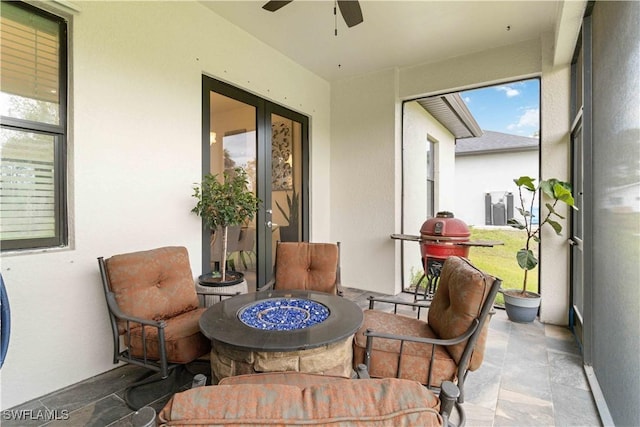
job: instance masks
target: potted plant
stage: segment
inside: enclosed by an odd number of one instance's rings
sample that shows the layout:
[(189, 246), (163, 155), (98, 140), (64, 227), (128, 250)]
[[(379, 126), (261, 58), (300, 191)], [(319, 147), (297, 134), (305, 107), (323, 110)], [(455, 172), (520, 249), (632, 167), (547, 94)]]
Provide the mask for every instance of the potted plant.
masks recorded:
[[(560, 236), (562, 231), (562, 226), (556, 219), (565, 219), (555, 209), (559, 201), (574, 208), (574, 199), (572, 195), (570, 184), (554, 178), (540, 181), (537, 187), (535, 183), (535, 179), (528, 176), (524, 176), (513, 180), (518, 187), (519, 199), (519, 206), (517, 210), (522, 217), (522, 221), (514, 218), (508, 221), (508, 225), (526, 232), (525, 246), (516, 253), (517, 263), (524, 272), (522, 289), (509, 289), (502, 291), (505, 301), (505, 307), (510, 320), (518, 322), (530, 322), (534, 320), (537, 314), (541, 296), (535, 292), (527, 291), (527, 284), (528, 272), (537, 266), (538, 260), (532, 249), (532, 245), (540, 242), (540, 230), (547, 224)], [(536, 224), (532, 213), (535, 201), (540, 192), (547, 201), (545, 204), (547, 211), (546, 215)], [(528, 206), (524, 196), (527, 191), (532, 199)]]
[(286, 198), (287, 202), (287, 211), (277, 202), (276, 203), (277, 207), (289, 225), (280, 227), (280, 236), (281, 240), (287, 242), (287, 241), (294, 242), (298, 241), (298, 234), (299, 202), (299, 194), (293, 190), (292, 195), (287, 194)]
[(203, 177), (202, 183), (193, 187), (193, 197), (197, 199), (197, 204), (191, 211), (202, 218), (205, 225), (213, 232), (220, 232), (222, 236), (222, 257), (219, 274), (212, 273), (213, 278), (219, 277), (218, 282), (225, 282), (227, 278), (226, 264), (227, 260), (227, 243), (228, 227), (237, 226), (254, 218), (261, 202), (252, 191), (248, 189), (248, 178), (245, 170), (241, 168), (236, 168), (229, 172), (225, 171), (221, 180), (218, 174), (208, 174)]

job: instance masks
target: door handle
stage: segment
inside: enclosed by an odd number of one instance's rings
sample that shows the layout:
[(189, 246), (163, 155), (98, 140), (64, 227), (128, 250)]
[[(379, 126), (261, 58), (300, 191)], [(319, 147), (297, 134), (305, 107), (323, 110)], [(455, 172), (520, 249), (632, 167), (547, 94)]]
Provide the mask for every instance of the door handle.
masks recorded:
[(266, 224), (267, 227), (271, 229), (273, 228), (273, 224), (272, 221), (267, 221)]

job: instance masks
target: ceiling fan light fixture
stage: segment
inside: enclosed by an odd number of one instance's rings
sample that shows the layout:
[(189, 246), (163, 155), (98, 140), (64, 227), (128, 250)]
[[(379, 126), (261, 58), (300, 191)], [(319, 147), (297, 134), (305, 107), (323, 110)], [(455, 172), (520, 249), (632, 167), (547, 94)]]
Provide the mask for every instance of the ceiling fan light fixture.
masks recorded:
[[(363, 17), (361, 8), (358, 0), (335, 0), (347, 26), (352, 27), (363, 22)], [(274, 12), (292, 2), (294, 0), (270, 0), (261, 7), (269, 12)], [(335, 8), (335, 2), (334, 5), (334, 14), (337, 14)]]
[(262, 8), (268, 11), (273, 12), (277, 11), (278, 10), (288, 4), (294, 0), (271, 0), (262, 6)]

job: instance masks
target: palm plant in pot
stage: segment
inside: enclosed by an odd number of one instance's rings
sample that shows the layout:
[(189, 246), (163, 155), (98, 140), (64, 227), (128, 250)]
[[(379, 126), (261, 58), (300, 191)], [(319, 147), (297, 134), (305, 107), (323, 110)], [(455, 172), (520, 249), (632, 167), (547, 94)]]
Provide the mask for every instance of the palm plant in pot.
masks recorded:
[[(520, 206), (516, 208), (522, 217), (522, 221), (514, 218), (509, 220), (508, 224), (517, 229), (525, 231), (526, 235), (525, 246), (516, 253), (517, 263), (524, 272), (522, 289), (509, 289), (502, 291), (505, 301), (505, 306), (509, 319), (516, 322), (530, 322), (534, 320), (540, 303), (540, 295), (534, 292), (527, 291), (527, 284), (528, 272), (538, 266), (538, 260), (532, 249), (533, 245), (540, 242), (540, 230), (547, 224), (554, 230), (557, 235), (562, 235), (562, 226), (556, 219), (565, 219), (555, 209), (560, 202), (575, 208), (570, 184), (554, 178), (543, 180), (536, 186), (535, 179), (528, 176), (523, 176), (513, 180), (518, 188)], [(545, 204), (547, 211), (546, 215), (536, 224), (532, 213), (536, 197), (540, 192), (547, 201)], [(528, 191), (531, 200), (528, 204), (525, 195)]]
[(283, 208), (276, 200), (276, 206), (282, 214), (285, 220), (289, 225), (280, 227), (280, 237), (282, 241), (289, 242), (294, 242), (298, 241), (298, 232), (299, 210), (299, 194), (293, 189), (292, 195), (286, 194), (287, 208)]
[(219, 272), (212, 273), (212, 281), (227, 282), (227, 236), (229, 227), (240, 225), (254, 218), (261, 202), (248, 187), (248, 178), (245, 170), (241, 168), (236, 168), (229, 172), (225, 171), (221, 180), (218, 174), (206, 174), (201, 183), (193, 187), (193, 197), (197, 199), (197, 204), (191, 211), (202, 218), (205, 225), (213, 232), (221, 232), (222, 244), (222, 258)]

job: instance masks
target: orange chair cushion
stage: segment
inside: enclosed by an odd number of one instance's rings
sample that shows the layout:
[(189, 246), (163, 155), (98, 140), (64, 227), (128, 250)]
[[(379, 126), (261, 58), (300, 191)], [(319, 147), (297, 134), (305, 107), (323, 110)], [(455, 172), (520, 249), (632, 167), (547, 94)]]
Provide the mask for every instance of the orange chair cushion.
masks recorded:
[(231, 425), (235, 426), (268, 425), (294, 426), (298, 425), (383, 426), (409, 425), (426, 427), (442, 425), (442, 417), (438, 414), (439, 401), (434, 394), (417, 382), (394, 379), (367, 379), (353, 380), (346, 380), (310, 385), (303, 388), (296, 385), (276, 384), (263, 384), (259, 386), (252, 384), (221, 385), (195, 388), (175, 394), (159, 414), (160, 425), (175, 426), (198, 425)]
[[(366, 343), (366, 337), (364, 333), (367, 329), (397, 335), (405, 335), (426, 338), (438, 338), (425, 321), (405, 316), (374, 310), (365, 310), (363, 325), (356, 334), (354, 340), (354, 353), (353, 360), (354, 366), (364, 362)], [(400, 369), (400, 378), (418, 381), (422, 384), (427, 384), (428, 378), (432, 345), (420, 343), (405, 342), (404, 344)], [(374, 338), (369, 370), (370, 377), (380, 378), (393, 378), (398, 377), (398, 355), (400, 351), (400, 341), (380, 338)], [(456, 363), (443, 346), (435, 346), (435, 353), (430, 386), (439, 387), (442, 381), (454, 381), (456, 377)]]
[(277, 259), (274, 289), (293, 289), (312, 290), (329, 293), (337, 294), (336, 279), (339, 253), (337, 245), (328, 243), (284, 242), (279, 242), (277, 248)]
[[(198, 308), (198, 299), (186, 247), (164, 247), (156, 249), (113, 256), (105, 261), (106, 269), (111, 288), (120, 308), (125, 314), (146, 319), (163, 320)], [(124, 333), (124, 326), (119, 324), (120, 333)]]
[[(186, 364), (209, 352), (211, 347), (211, 341), (200, 332), (199, 325), (199, 320), (206, 307), (186, 312), (169, 319), (165, 319), (165, 345), (168, 362)], [(146, 344), (146, 357), (151, 360), (159, 360), (159, 353), (158, 328), (145, 326)], [(142, 326), (131, 330), (130, 339), (125, 334), (125, 344), (128, 345), (132, 356), (139, 358), (144, 358), (144, 348), (142, 336)]]
[[(438, 287), (428, 313), (428, 324), (437, 336), (443, 339), (453, 338), (461, 335), (470, 327), (474, 319), (478, 317), (495, 278), (486, 275), (476, 268), (467, 260), (461, 257), (449, 257), (445, 262), (442, 270)], [(487, 320), (476, 343), (469, 366), (469, 370), (473, 371), (481, 365), (484, 355), (488, 325)], [(459, 362), (467, 341), (454, 345), (448, 346), (447, 350), (455, 361)]]

